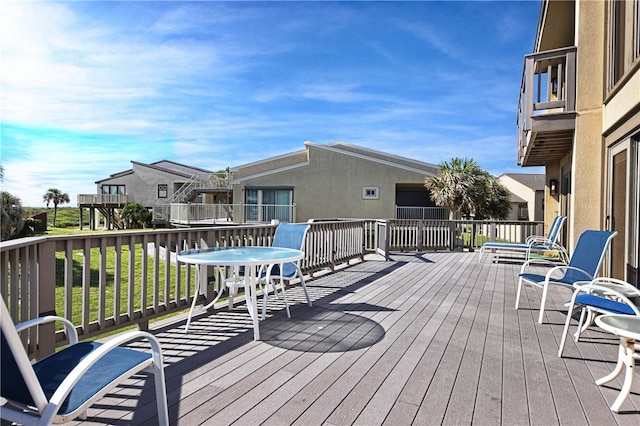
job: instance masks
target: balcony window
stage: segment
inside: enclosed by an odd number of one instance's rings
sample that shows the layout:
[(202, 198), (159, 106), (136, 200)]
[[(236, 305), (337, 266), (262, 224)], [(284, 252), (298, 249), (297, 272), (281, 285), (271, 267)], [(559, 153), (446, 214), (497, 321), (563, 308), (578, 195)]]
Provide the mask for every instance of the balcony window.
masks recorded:
[(126, 194), (125, 185), (102, 185), (101, 188), (102, 190), (102, 194), (111, 195), (124, 195)]

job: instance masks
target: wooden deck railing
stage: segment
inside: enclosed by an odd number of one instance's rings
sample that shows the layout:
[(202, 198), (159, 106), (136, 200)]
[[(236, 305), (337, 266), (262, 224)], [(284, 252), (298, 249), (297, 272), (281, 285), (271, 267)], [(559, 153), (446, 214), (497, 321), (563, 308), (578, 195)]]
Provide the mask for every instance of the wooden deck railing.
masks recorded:
[[(186, 309), (191, 303), (195, 286), (195, 268), (175, 261), (175, 252), (188, 247), (242, 246), (259, 246), (270, 245), (276, 225), (257, 225), (144, 231), (27, 238), (0, 243), (0, 291), (15, 322), (21, 322), (40, 316), (54, 313), (70, 319), (76, 326), (81, 340), (134, 325), (146, 329), (150, 320)], [(363, 221), (311, 223), (302, 270), (309, 273), (357, 258), (363, 259)], [(38, 330), (39, 335), (22, 336), (25, 342), (31, 342), (28, 351), (36, 356), (49, 353), (66, 342), (63, 333), (46, 326)], [(203, 267), (201, 275), (201, 292), (198, 303), (206, 303), (216, 295), (212, 268)]]
[[(175, 253), (185, 248), (227, 246), (259, 246), (270, 245), (277, 225), (249, 225), (201, 228), (191, 228), (25, 238), (0, 243), (0, 290), (15, 323), (52, 313), (69, 318), (75, 325), (82, 340), (135, 325), (147, 329), (150, 320), (187, 309), (192, 301), (195, 284), (195, 268), (175, 261)], [(541, 222), (495, 222), (407, 220), (327, 220), (311, 222), (304, 250), (306, 255), (301, 264), (303, 272), (311, 274), (325, 268), (334, 269), (337, 265), (357, 258), (362, 260), (367, 251), (410, 250), (451, 249), (476, 246), (489, 237), (522, 242), (527, 235), (543, 233)], [(31, 354), (36, 357), (48, 354), (66, 342), (64, 334), (48, 325), (30, 331), (22, 336)], [(216, 295), (213, 268), (202, 267), (200, 275), (202, 280), (198, 303), (207, 303)]]

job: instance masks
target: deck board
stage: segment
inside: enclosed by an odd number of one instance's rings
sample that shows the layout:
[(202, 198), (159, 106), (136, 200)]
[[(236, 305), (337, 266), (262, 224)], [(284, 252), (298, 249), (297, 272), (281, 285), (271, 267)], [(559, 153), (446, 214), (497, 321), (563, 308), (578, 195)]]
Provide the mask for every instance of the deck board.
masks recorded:
[[(626, 425), (640, 423), (640, 379), (619, 415), (608, 409), (622, 387), (620, 379), (600, 388), (594, 380), (607, 374), (615, 366), (618, 339), (594, 328), (578, 343), (568, 340), (562, 360), (556, 354), (565, 319), (564, 304), (571, 292), (558, 288), (550, 292), (544, 324), (537, 324), (540, 289), (528, 287), (522, 293), (521, 309), (515, 311), (516, 278), (521, 264), (513, 258), (497, 262), (490, 255), (478, 262), (478, 253), (446, 252), (394, 253), (387, 262), (377, 255), (338, 269), (315, 274), (307, 283), (314, 307), (308, 307), (298, 284), (288, 289), (292, 318), (288, 319), (281, 303), (270, 299), (268, 320), (261, 322), (262, 341), (254, 342), (251, 324), (241, 299), (230, 312), (224, 304), (194, 318), (189, 333), (184, 334), (184, 315), (152, 325), (152, 332), (159, 337), (164, 349), (171, 424), (178, 425), (420, 425), (445, 424), (538, 425), (559, 424)], [(153, 382), (144, 373), (102, 399), (88, 411), (89, 420), (74, 424), (156, 424)]]

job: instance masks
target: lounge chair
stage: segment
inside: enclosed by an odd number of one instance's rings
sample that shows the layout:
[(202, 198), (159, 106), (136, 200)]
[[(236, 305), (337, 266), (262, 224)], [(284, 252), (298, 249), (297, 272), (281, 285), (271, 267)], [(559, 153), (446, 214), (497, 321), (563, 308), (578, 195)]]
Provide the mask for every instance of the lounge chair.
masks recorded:
[(553, 221), (546, 237), (533, 235), (528, 237), (524, 243), (500, 242), (493, 241), (484, 243), (480, 249), (479, 260), (481, 260), (485, 251), (490, 250), (497, 250), (515, 253), (524, 253), (525, 257), (525, 261), (530, 259), (532, 253), (539, 253), (554, 252), (558, 253), (560, 260), (566, 264), (568, 257), (566, 250), (563, 246), (557, 243), (561, 229), (566, 219), (566, 216), (556, 216)]
[[(154, 421), (161, 425), (169, 425), (163, 363), (160, 345), (156, 338), (149, 333), (138, 331), (129, 331), (103, 344), (96, 342), (78, 342), (77, 330), (69, 320), (56, 316), (47, 316), (24, 322), (15, 326), (3, 299), (0, 304), (1, 356), (0, 393), (4, 401), (0, 402), (0, 418), (25, 425), (46, 425), (66, 422), (78, 417), (86, 420), (86, 410), (97, 400), (126, 379), (147, 368), (154, 373), (158, 416)], [(69, 346), (34, 363), (29, 360), (18, 332), (36, 325), (54, 322), (62, 322), (70, 342)], [(151, 348), (151, 354), (120, 346), (140, 338), (147, 339)]]
[(605, 277), (596, 279), (585, 285), (577, 286), (569, 303), (567, 316), (558, 352), (558, 358), (562, 356), (572, 317), (580, 308), (582, 312), (578, 322), (578, 328), (574, 336), (577, 343), (580, 336), (594, 321), (595, 316), (602, 314), (633, 315), (640, 317), (640, 307), (636, 306), (629, 298), (640, 297), (640, 290), (629, 283), (619, 280)]
[[(542, 288), (542, 293), (538, 323), (543, 322), (545, 304), (549, 285), (558, 285), (572, 288), (577, 283), (587, 284), (595, 278), (599, 270), (611, 240), (618, 233), (614, 231), (605, 231), (587, 230), (580, 235), (570, 259), (568, 265), (557, 266), (557, 264), (544, 259), (530, 259), (522, 265), (519, 277), (515, 306), (518, 310), (523, 285), (531, 285)], [(530, 272), (531, 268), (537, 265), (545, 265), (553, 267), (547, 273), (543, 275)]]

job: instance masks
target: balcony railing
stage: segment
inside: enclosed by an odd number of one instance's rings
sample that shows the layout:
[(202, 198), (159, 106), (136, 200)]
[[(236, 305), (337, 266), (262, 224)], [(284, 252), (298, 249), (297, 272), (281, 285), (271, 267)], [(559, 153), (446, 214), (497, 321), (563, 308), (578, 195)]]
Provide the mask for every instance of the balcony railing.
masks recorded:
[(105, 206), (110, 205), (125, 206), (128, 202), (128, 196), (121, 194), (79, 194), (77, 197), (77, 202), (78, 206), (84, 206), (88, 205), (97, 206)]
[(449, 209), (445, 207), (418, 207), (400, 206), (396, 206), (396, 214), (395, 219), (449, 219)]
[(190, 203), (173, 203), (169, 205), (156, 205), (153, 209), (153, 221), (157, 223), (161, 222), (170, 223), (175, 226), (199, 226), (225, 224), (268, 223), (274, 220), (283, 223), (291, 223), (296, 221), (296, 208), (295, 204), (288, 205), (248, 204), (239, 203), (235, 204), (212, 204)]
[[(190, 306), (195, 286), (195, 267), (176, 262), (175, 253), (187, 247), (263, 246), (270, 245), (276, 225), (253, 225), (179, 229), (24, 238), (0, 243), (0, 291), (15, 322), (20, 322), (51, 313), (66, 317), (75, 324), (81, 339), (86, 339), (134, 325), (147, 329), (149, 321), (174, 312), (184, 311)], [(542, 235), (542, 223), (531, 222), (449, 221), (445, 220), (333, 220), (311, 222), (304, 247), (305, 257), (300, 265), (306, 275), (356, 259), (363, 259), (366, 252), (378, 252), (388, 258), (390, 250), (472, 249), (488, 239), (523, 241), (530, 234)], [(29, 351), (34, 356), (46, 355), (67, 342), (63, 332), (48, 325), (22, 334)], [(201, 294), (196, 295), (198, 303), (206, 304), (214, 298), (218, 278), (212, 267), (201, 267)]]
[(575, 122), (576, 76), (576, 47), (571, 47), (527, 55), (525, 57), (517, 119), (518, 131), (518, 164), (523, 165), (542, 165), (546, 162), (560, 158), (570, 150)]

